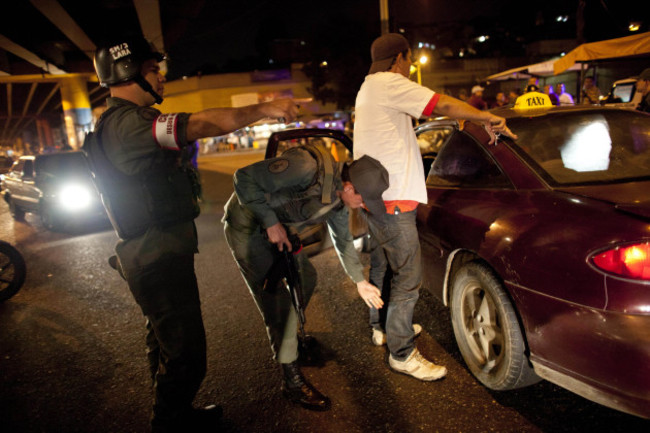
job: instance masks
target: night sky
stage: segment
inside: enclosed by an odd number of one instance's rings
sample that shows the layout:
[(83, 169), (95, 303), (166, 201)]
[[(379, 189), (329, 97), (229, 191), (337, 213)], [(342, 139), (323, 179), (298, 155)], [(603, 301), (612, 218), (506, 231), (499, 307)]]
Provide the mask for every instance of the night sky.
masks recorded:
[[(171, 78), (202, 73), (234, 72), (256, 69), (270, 69), (287, 66), (275, 58), (269, 41), (305, 40), (302, 57), (313, 55), (309, 49), (351, 50), (369, 62), (369, 43), (380, 34), (379, 0), (331, 0), (325, 1), (289, 0), (241, 0), (231, 1), (192, 0), (170, 3), (166, 13), (173, 13), (175, 21), (182, 15), (187, 18), (166, 34), (167, 50), (170, 56), (169, 74)], [(505, 39), (514, 41), (518, 36), (525, 40), (576, 38), (575, 18), (579, 0), (547, 0), (543, 2), (523, 2), (519, 0), (496, 0), (488, 1), (466, 0), (390, 0), (391, 31), (403, 30), (412, 43), (421, 40), (456, 49), (464, 44), (465, 40), (481, 33), (500, 33), (493, 44), (498, 48), (503, 48)], [(641, 13), (636, 1), (627, 0), (585, 0), (585, 41), (599, 40), (628, 35), (627, 23)], [(567, 23), (554, 23), (555, 16), (564, 14), (570, 16)], [(498, 51), (495, 55), (509, 55)], [(165, 23), (165, 11), (161, 17)]]

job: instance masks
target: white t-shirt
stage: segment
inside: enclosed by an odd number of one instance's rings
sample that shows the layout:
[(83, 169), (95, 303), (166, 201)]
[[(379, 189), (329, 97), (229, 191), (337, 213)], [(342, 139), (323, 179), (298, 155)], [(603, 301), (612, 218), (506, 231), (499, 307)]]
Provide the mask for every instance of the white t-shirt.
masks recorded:
[(565, 92), (560, 94), (558, 100), (559, 98), (560, 105), (574, 105), (574, 101), (572, 96)]
[(438, 99), (435, 92), (412, 81), (400, 74), (391, 72), (379, 72), (367, 76), (358, 93), (355, 108), (354, 143), (354, 159), (367, 155), (379, 160), (389, 173), (389, 187), (383, 194), (383, 200), (413, 200), (426, 204), (427, 200), (424, 171), (420, 151), (413, 128), (412, 119), (430, 115)]

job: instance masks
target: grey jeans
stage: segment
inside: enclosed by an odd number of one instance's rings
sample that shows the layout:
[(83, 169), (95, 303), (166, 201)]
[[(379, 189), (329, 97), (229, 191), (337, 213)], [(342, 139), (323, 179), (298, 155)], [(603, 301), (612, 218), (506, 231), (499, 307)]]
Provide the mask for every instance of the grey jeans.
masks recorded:
[[(414, 308), (418, 299), (422, 276), (420, 247), (416, 224), (416, 211), (395, 214), (384, 214), (380, 216), (369, 215), (368, 222), (371, 235), (375, 240), (378, 248), (382, 250), (393, 277), (390, 280), (390, 295), (386, 309), (385, 330), (387, 337), (387, 346), (394, 359), (401, 360), (406, 359), (415, 347), (412, 321)], [(374, 258), (381, 259), (380, 251), (374, 251)], [(383, 292), (387, 289), (387, 284), (383, 284)], [(371, 310), (371, 323), (373, 320), (373, 314)], [(383, 273), (377, 272), (377, 278)]]

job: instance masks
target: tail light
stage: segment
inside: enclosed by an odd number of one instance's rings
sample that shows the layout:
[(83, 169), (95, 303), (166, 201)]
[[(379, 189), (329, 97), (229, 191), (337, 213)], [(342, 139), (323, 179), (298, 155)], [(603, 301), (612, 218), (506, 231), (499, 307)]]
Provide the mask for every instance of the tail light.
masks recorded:
[(600, 253), (591, 257), (592, 263), (599, 269), (612, 274), (626, 278), (638, 280), (650, 280), (650, 243), (635, 244), (617, 247)]

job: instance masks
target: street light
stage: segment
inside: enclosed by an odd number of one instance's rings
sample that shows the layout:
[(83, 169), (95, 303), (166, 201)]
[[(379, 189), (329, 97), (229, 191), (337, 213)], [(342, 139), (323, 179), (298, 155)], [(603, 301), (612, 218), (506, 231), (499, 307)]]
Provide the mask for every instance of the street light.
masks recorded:
[(415, 72), (417, 73), (417, 83), (421, 85), (422, 84), (421, 79), (421, 69), (422, 65), (425, 65), (428, 61), (428, 57), (424, 54), (419, 57), (419, 59), (412, 63), (410, 72), (411, 74)]

